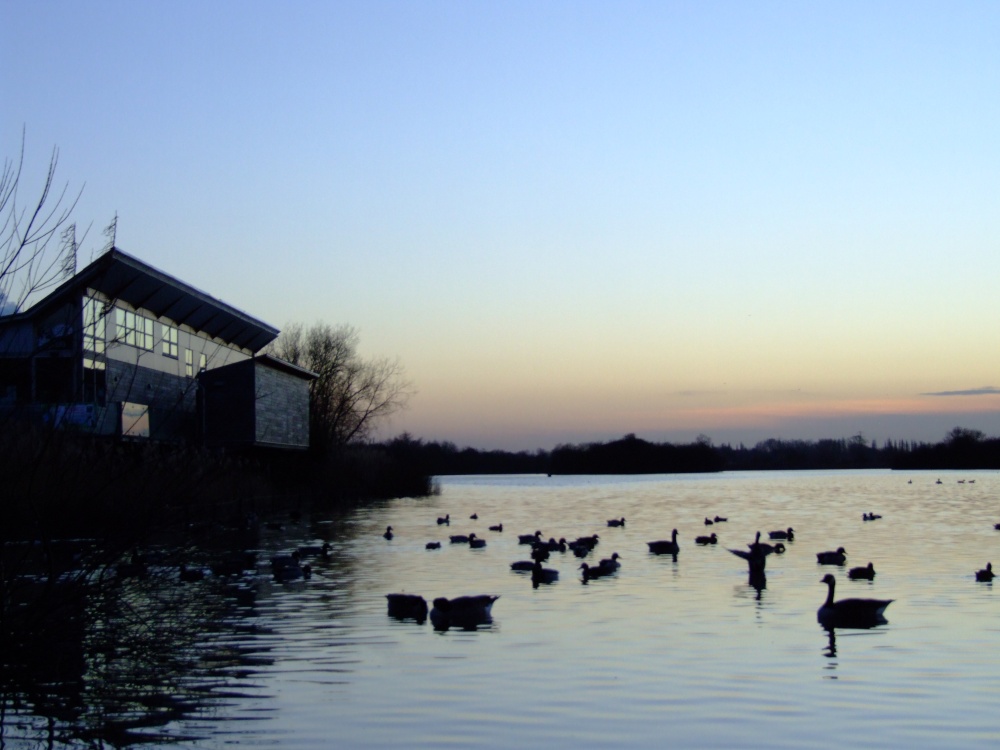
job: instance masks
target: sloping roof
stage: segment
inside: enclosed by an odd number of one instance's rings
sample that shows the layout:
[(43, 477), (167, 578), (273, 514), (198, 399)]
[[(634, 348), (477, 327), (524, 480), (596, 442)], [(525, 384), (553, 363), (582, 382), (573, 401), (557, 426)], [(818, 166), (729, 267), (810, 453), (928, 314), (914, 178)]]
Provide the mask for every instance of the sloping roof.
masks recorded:
[(278, 329), (147, 264), (117, 248), (113, 247), (25, 313), (30, 315), (32, 310), (45, 307), (58, 301), (71, 290), (87, 287), (97, 290), (112, 300), (121, 300), (136, 308), (143, 308), (158, 316), (165, 317), (212, 337), (221, 339), (256, 353), (278, 335)]

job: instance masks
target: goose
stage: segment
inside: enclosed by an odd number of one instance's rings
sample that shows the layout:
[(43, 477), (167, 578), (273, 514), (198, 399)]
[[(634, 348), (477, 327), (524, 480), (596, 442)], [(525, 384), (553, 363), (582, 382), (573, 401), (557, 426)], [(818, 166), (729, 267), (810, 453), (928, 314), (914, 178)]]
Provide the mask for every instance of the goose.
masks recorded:
[(607, 520), (607, 527), (625, 527), (625, 518), (623, 517), (619, 519), (611, 519)]
[(600, 565), (594, 566), (590, 566), (585, 562), (581, 564), (580, 569), (582, 572), (582, 579), (584, 583), (590, 580), (606, 576), (614, 571), (601, 567)]
[(543, 532), (537, 530), (534, 534), (518, 535), (519, 544), (533, 544), (539, 541)]
[(517, 572), (531, 572), (536, 565), (540, 565), (542, 561), (525, 560), (520, 561), (516, 561), (510, 565), (511, 570)]
[(469, 544), (470, 538), (474, 537), (474, 533), (469, 535), (452, 535), (449, 537), (450, 543), (455, 544)]
[(568, 543), (568, 547), (574, 551), (582, 547), (589, 551), (594, 549), (597, 545), (599, 541), (598, 533), (591, 536), (580, 537), (572, 542)]
[(470, 519), (473, 520), (478, 520), (478, 514), (474, 512), (474, 513), (470, 515)]
[(704, 525), (709, 526), (714, 524), (713, 520), (706, 517), (704, 519)]
[(425, 544), (425, 549), (430, 550), (435, 550), (441, 548), (441, 543), (438, 541), (432, 541)]
[(446, 630), (453, 625), (467, 629), (475, 629), (476, 625), (492, 623), (491, 608), (499, 596), (489, 595), (476, 595), (474, 596), (461, 596), (450, 600), (444, 597), (440, 597), (433, 600), (433, 606), (430, 612), (430, 619), (435, 629)]
[(551, 584), (558, 580), (559, 572), (553, 569), (543, 568), (541, 561), (536, 561), (531, 570), (532, 583), (536, 586), (540, 584)]
[(400, 619), (415, 619), (421, 624), (427, 619), (428, 607), (424, 597), (415, 594), (395, 593), (386, 595), (388, 603), (388, 616)]
[(679, 551), (679, 546), (677, 542), (677, 529), (673, 529), (671, 540), (660, 540), (647, 543), (650, 552), (654, 554), (669, 554), (676, 555)]
[(866, 567), (856, 567), (849, 570), (848, 577), (852, 580), (873, 580), (875, 576), (875, 571), (872, 563), (870, 561)]
[(995, 531), (996, 530), (1000, 530), (1000, 523), (996, 523), (994, 526)]
[(388, 525), (383, 537), (387, 540), (393, 539), (393, 527)]
[(617, 561), (621, 558), (617, 552), (613, 552), (610, 558), (602, 559), (599, 564), (600, 568), (613, 572), (620, 568), (620, 563)]
[(827, 573), (820, 581), (828, 585), (828, 592), (826, 600), (817, 612), (817, 620), (826, 628), (869, 628), (886, 622), (883, 612), (893, 600), (860, 599), (854, 598), (840, 600), (835, 602), (833, 598), (836, 581), (833, 575)]
[(551, 552), (565, 552), (567, 548), (567, 543), (565, 538), (560, 538), (557, 542), (554, 538), (550, 538), (548, 542), (539, 542), (539, 545), (547, 548)]
[(480, 549), (485, 547), (487, 543), (485, 539), (478, 538), (474, 533), (470, 533), (469, 538), (469, 544), (470, 548), (476, 549)]
[(489, 530), (491, 531), (498, 532), (502, 532), (503, 530), (503, 526), (501, 522), (500, 524), (489, 526)]
[(437, 525), (450, 525), (450, 514), (447, 514), (443, 517), (437, 517)]
[(769, 531), (769, 538), (772, 540), (781, 540), (794, 541), (794, 533), (793, 528), (790, 527), (785, 530)]
[(727, 517), (723, 517), (716, 515), (714, 518), (714, 523), (721, 523), (728, 522), (728, 518)]
[(985, 568), (976, 572), (975, 575), (976, 580), (982, 582), (988, 582), (993, 580), (994, 576), (991, 563), (988, 562)]
[(878, 520), (882, 518), (882, 516), (872, 512), (863, 514), (863, 521), (871, 521)]
[(708, 536), (697, 536), (695, 539), (695, 543), (699, 545), (713, 545), (718, 543), (717, 534), (713, 532), (713, 533)]
[(817, 560), (819, 565), (836, 565), (841, 566), (845, 564), (846, 560), (846, 552), (843, 547), (839, 547), (836, 551), (825, 551), (817, 554)]

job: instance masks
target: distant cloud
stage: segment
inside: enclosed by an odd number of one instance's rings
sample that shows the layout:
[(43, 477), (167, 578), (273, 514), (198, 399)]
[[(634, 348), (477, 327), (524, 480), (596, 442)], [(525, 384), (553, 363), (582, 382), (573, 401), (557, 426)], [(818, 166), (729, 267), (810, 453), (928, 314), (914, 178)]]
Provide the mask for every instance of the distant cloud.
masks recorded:
[(985, 386), (978, 388), (965, 390), (933, 392), (919, 394), (925, 396), (966, 396), (989, 395), (1000, 395), (1000, 388), (993, 386)]

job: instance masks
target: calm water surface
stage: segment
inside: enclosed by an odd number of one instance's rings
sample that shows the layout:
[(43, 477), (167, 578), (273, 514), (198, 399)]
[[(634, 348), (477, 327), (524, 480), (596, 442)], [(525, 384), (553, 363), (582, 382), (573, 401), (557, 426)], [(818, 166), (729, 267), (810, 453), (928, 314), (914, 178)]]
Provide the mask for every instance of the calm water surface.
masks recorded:
[[(283, 585), (270, 582), (265, 565), (247, 585), (253, 597), (203, 642), (216, 682), (199, 677), (207, 707), (156, 731), (183, 747), (537, 747), (642, 747), (669, 742), (678, 747), (995, 747), (1000, 745), (1000, 608), (993, 585), (974, 582), (973, 572), (990, 560), (1000, 563), (1000, 474), (991, 473), (775, 472), (663, 477), (445, 477), (439, 497), (396, 500), (328, 523), (316, 518), (263, 539), (262, 556), (329, 538), (334, 551), (309, 581)], [(561, 572), (558, 583), (533, 589), (528, 575), (510, 572), (509, 563), (529, 556), (516, 537), (538, 530), (547, 538), (601, 534), (593, 561), (618, 551), (623, 566), (615, 576), (582, 584), (574, 556), (555, 553), (545, 565)], [(482, 593), (499, 594), (491, 623), (471, 632), (388, 618), (385, 593), (410, 592), (432, 597)], [(818, 581), (828, 571), (838, 578), (837, 596), (892, 598), (887, 625), (870, 630), (822, 630), (815, 618), (827, 588)], [(796, 532), (786, 554), (768, 559), (766, 588), (749, 587), (746, 564), (725, 548), (745, 548), (756, 533), (791, 526)], [(40, 746), (41, 719), (7, 715), (6, 747)], [(676, 559), (648, 554), (646, 541), (668, 538), (677, 527), (682, 548)], [(842, 546), (848, 551), (848, 567), (819, 567), (814, 553)], [(489, 541), (481, 551), (448, 543), (448, 535), (473, 532)], [(873, 582), (848, 581), (846, 568), (872, 561), (878, 574)], [(698, 548), (692, 539), (713, 530), (720, 545)], [(706, 529), (703, 518), (727, 515), (729, 522)], [(608, 528), (606, 519), (626, 517), (625, 528)], [(882, 520), (864, 523), (863, 512), (880, 512)], [(380, 535), (391, 523), (396, 537), (388, 542)], [(442, 550), (424, 550), (430, 540), (442, 540)], [(449, 512), (450, 528), (435, 522)], [(486, 531), (502, 521), (503, 533)]]

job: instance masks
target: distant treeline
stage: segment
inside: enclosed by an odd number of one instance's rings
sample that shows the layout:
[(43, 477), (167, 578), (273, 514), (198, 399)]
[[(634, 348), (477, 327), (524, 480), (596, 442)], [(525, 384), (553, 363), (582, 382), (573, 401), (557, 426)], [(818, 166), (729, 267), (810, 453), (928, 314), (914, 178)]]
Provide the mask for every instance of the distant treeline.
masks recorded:
[(769, 439), (752, 446), (723, 444), (716, 446), (705, 436), (689, 444), (656, 443), (641, 439), (632, 434), (611, 442), (558, 446), (550, 451), (521, 452), (483, 451), (472, 448), (460, 449), (452, 443), (425, 442), (406, 433), (382, 445), (395, 461), (414, 470), (432, 475), (535, 473), (558, 474), (624, 474), (679, 473), (758, 470), (863, 469), (872, 468), (899, 469), (1000, 469), (1000, 438), (988, 438), (980, 431), (957, 427), (938, 443), (887, 440), (880, 445), (859, 435), (844, 439), (824, 439), (816, 441)]

